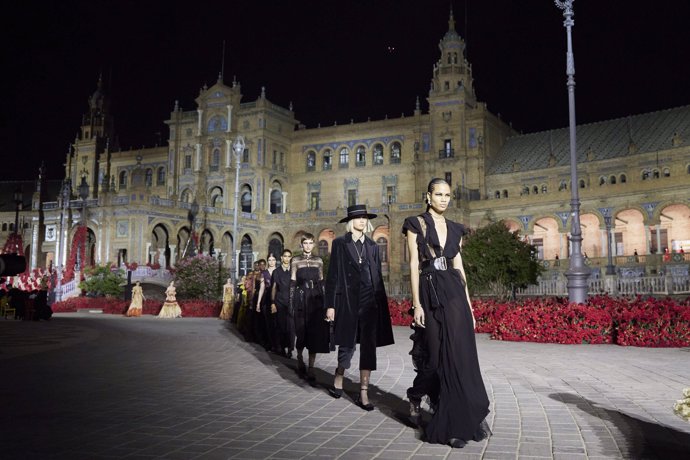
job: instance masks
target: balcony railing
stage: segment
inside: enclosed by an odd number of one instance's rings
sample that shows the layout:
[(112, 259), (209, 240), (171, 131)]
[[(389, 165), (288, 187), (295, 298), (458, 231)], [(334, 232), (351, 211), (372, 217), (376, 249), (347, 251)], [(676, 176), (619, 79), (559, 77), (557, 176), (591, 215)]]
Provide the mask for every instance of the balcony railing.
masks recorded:
[(454, 149), (442, 149), (444, 150), (439, 150), (439, 159), (453, 158), (454, 156)]

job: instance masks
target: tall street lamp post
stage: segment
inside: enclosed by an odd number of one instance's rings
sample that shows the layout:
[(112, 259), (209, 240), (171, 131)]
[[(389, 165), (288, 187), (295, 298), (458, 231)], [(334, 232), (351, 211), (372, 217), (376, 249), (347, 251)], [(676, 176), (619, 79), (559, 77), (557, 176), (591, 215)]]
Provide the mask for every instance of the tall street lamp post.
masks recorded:
[(237, 255), (236, 251), (238, 235), (238, 213), (239, 191), (239, 181), (241, 161), (241, 155), (243, 154), (246, 144), (243, 136), (238, 135), (233, 144), (233, 148), (236, 159), (235, 167), (236, 171), (235, 180), (234, 206), (233, 217), (232, 251), (231, 276), (233, 280), (233, 285), (236, 284), (237, 276)]
[(580, 222), (580, 203), (578, 191), (579, 187), (577, 172), (576, 131), (575, 104), (575, 74), (574, 57), (572, 49), (572, 28), (574, 24), (573, 0), (567, 0), (563, 1), (555, 0), (555, 5), (563, 11), (564, 23), (567, 33), (567, 69), (566, 67), (569, 106), (570, 157), (571, 179), (571, 233), (572, 251), (569, 268), (566, 273), (569, 301), (575, 303), (583, 303), (587, 300), (588, 280), (591, 270), (585, 265), (582, 253), (582, 236)]
[(18, 187), (13, 194), (13, 199), (15, 203), (15, 219), (14, 232), (18, 235), (20, 234), (18, 224), (19, 226), (19, 218), (18, 220), (19, 215), (20, 207), (23, 201), (22, 192)]
[[(82, 203), (81, 217), (81, 221), (80, 225), (85, 226), (87, 225), (86, 214), (86, 201), (89, 195), (89, 186), (84, 175), (82, 178), (80, 185), (78, 187), (78, 193)], [(77, 247), (77, 263), (78, 267), (77, 270), (82, 270), (86, 265), (86, 261), (81, 261), (80, 256), (81, 252), (79, 247)], [(84, 255), (86, 258), (86, 252), (87, 238), (85, 235), (84, 243)]]
[(613, 265), (612, 242), (612, 237), (611, 233), (612, 225), (612, 221), (613, 217), (611, 216), (609, 211), (604, 215), (604, 219), (606, 228), (607, 236), (607, 258), (606, 275), (615, 275), (615, 266)]

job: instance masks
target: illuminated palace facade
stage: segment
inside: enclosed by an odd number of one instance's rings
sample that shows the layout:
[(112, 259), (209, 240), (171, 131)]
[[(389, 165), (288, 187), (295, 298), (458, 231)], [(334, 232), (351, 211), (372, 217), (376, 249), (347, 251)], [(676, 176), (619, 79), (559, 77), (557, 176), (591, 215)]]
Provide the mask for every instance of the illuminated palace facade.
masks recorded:
[[(570, 172), (567, 128), (521, 135), (492, 113), (475, 96), (471, 66), (464, 57), (465, 42), (457, 33), (451, 16), (448, 30), (439, 43), (440, 55), (432, 70), (427, 113), (422, 113), (419, 102), (411, 116), (308, 129), (301, 125), (292, 109), (272, 104), (263, 90), (256, 100), (244, 102), (240, 83), (225, 84), (220, 77), (214, 86), (201, 88), (194, 110), (184, 110), (176, 104), (166, 122), (170, 132), (165, 146), (117, 152), (109, 143), (113, 136), (107, 96), (100, 87), (89, 99), (88, 111), (65, 162), (65, 187), (60, 196), (34, 203), (33, 222), (24, 239), (32, 267), (65, 266), (75, 230), (84, 217), (88, 229), (88, 260), (93, 263), (158, 263), (168, 268), (195, 249), (221, 258), (221, 263), (231, 267), (234, 206), (238, 205), (237, 265), (240, 276), (258, 259), (286, 248), (297, 250), (302, 233), (316, 234), (319, 254), (328, 255), (331, 241), (345, 230), (339, 223), (348, 205), (365, 202), (376, 217), (372, 237), (383, 250), (385, 272), (392, 292), (407, 284), (408, 275), (406, 247), (400, 231), (404, 218), (425, 211), (422, 199), (431, 177), (446, 178), (455, 194), (449, 217), (477, 228), (490, 216), (500, 219), (532, 241), (546, 263), (568, 258), (568, 243), (570, 186), (580, 187), (583, 248), (593, 265), (605, 266), (608, 253), (607, 232), (612, 234), (611, 250), (618, 264), (635, 271), (636, 262), (645, 261), (637, 270), (657, 270), (664, 248), (677, 249), (690, 243), (690, 106), (578, 126), (579, 184), (569, 184)], [(236, 158), (231, 144), (239, 134), (247, 140), (240, 159), (239, 194), (235, 197)]]

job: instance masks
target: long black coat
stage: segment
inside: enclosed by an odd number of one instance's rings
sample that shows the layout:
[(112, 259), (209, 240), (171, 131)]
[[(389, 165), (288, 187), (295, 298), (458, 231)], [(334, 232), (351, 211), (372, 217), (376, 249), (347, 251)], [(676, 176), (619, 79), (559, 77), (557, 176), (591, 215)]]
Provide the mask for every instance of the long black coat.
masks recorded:
[[(351, 232), (335, 239), (332, 244), (329, 268), (325, 289), (326, 293), (325, 308), (335, 308), (335, 341), (336, 345), (351, 346), (357, 342), (359, 302), (360, 267)], [(387, 300), (381, 270), (381, 261), (377, 244), (366, 236), (363, 250), (369, 262), (374, 290), (374, 295), (377, 306), (377, 332), (376, 343), (377, 347), (393, 344), (394, 340)]]

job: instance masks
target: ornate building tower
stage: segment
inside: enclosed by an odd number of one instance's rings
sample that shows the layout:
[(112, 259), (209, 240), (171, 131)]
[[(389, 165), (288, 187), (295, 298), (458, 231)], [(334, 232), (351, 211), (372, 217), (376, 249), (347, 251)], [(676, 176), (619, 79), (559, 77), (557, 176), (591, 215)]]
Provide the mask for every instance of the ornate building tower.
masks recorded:
[(90, 198), (97, 198), (99, 191), (107, 191), (109, 182), (110, 168), (110, 144), (113, 133), (113, 122), (111, 117), (109, 100), (103, 91), (102, 76), (99, 76), (96, 90), (88, 99), (89, 110), (83, 116), (80, 130), (73, 144), (73, 150), (68, 153), (66, 164), (66, 178), (70, 179), (73, 193), (75, 193), (83, 177), (89, 186)]

